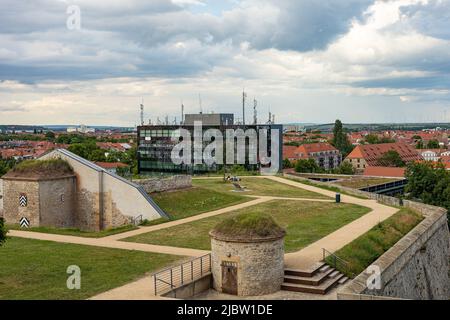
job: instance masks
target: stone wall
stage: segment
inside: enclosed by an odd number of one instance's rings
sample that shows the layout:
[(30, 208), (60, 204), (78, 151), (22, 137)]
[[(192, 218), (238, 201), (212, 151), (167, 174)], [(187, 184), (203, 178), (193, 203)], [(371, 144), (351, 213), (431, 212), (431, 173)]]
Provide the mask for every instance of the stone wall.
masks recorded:
[(338, 294), (338, 299), (366, 299), (368, 295), (374, 298), (381, 297), (389, 297), (407, 299), (446, 300), (450, 298), (449, 261), (450, 250), (449, 233), (445, 209), (422, 205), (415, 203), (413, 207), (423, 213), (426, 218), (409, 233), (371, 265), (380, 267), (381, 275), (381, 290), (369, 289), (366, 284), (370, 274), (363, 273), (347, 284)]
[[(21, 218), (24, 217), (28, 219), (31, 227), (45, 226), (56, 227), (74, 227), (74, 215), (75, 195), (76, 185), (74, 176), (68, 176), (55, 179), (43, 180), (35, 180), (23, 178), (4, 179), (4, 216), (6, 223), (13, 224), (19, 224)], [(20, 206), (19, 199), (21, 195), (25, 195), (27, 199), (27, 206)]]
[(256, 296), (270, 294), (279, 291), (284, 277), (284, 238), (270, 241), (253, 243), (233, 242), (229, 242), (211, 238), (212, 254), (211, 252), (212, 263), (213, 285), (215, 290), (222, 292), (222, 261), (228, 261), (237, 263), (238, 273), (238, 296)]
[[(402, 200), (392, 197), (365, 192), (321, 182), (313, 182), (319, 185), (336, 187), (351, 195), (360, 196), (375, 200), (386, 205), (410, 208), (422, 214), (425, 219), (370, 266), (379, 266), (381, 273), (381, 290), (368, 290), (367, 281), (370, 275), (364, 272), (348, 283), (338, 292), (338, 299), (421, 299), (446, 300), (450, 298), (449, 260), (450, 252), (449, 232), (446, 209), (407, 200)], [(285, 175), (292, 178), (300, 180), (308, 180), (292, 175)]]
[[(25, 217), (30, 223), (31, 228), (39, 226), (39, 212), (40, 208), (39, 199), (39, 181), (15, 180), (9, 180), (3, 179), (4, 197), (4, 219), (7, 224), (19, 224), (22, 217)], [(19, 198), (21, 194), (25, 194), (27, 198), (27, 206), (22, 208), (19, 204)]]
[(183, 189), (192, 187), (192, 176), (188, 175), (178, 175), (174, 176), (161, 178), (155, 178), (135, 180), (132, 181), (142, 186), (147, 193), (161, 192), (173, 190)]
[(39, 181), (40, 220), (39, 226), (61, 227), (66, 228), (75, 226), (74, 222), (74, 218), (76, 190), (76, 178), (73, 176), (64, 178), (51, 180)]

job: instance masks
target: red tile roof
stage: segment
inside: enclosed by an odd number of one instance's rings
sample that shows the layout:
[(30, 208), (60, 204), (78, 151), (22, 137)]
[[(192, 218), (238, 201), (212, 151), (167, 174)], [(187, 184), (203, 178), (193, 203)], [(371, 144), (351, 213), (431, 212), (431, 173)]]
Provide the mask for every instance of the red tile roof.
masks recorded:
[(298, 147), (294, 146), (283, 146), (283, 159), (287, 159), (291, 160), (293, 159), (297, 159), (296, 151)]
[(338, 151), (335, 147), (328, 143), (315, 143), (313, 144), (305, 144), (298, 147), (297, 152), (305, 154), (328, 151)]
[(117, 162), (113, 163), (103, 162), (96, 162), (94, 163), (101, 167), (105, 169), (113, 169), (127, 167), (129, 166), (123, 163)]
[(364, 171), (364, 175), (367, 176), (371, 176), (390, 177), (404, 177), (406, 169), (404, 168), (389, 167), (369, 166)]
[(374, 144), (368, 145), (360, 145), (356, 146), (352, 152), (348, 155), (347, 159), (355, 159), (362, 158), (366, 161), (369, 166), (378, 166), (378, 160), (387, 152), (393, 150), (398, 152), (403, 161), (408, 162), (416, 161), (422, 159), (421, 155), (417, 151), (414, 147), (403, 143), (398, 142), (396, 143)]

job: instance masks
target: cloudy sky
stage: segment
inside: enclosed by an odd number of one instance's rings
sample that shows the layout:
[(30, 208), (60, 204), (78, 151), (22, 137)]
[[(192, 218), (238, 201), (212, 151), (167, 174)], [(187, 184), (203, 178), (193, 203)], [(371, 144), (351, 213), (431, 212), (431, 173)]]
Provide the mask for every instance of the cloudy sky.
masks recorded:
[[(187, 112), (199, 112), (199, 94), (204, 112), (233, 112), (241, 116), (241, 95), (244, 87), (249, 97), (248, 115), (250, 119), (253, 98), (257, 99), (260, 120), (266, 120), (269, 108), (275, 113), (277, 122), (310, 122), (327, 123), (339, 118), (348, 123), (363, 122), (450, 121), (450, 0), (191, 0), (0, 0), (0, 124), (75, 124), (132, 126), (139, 121), (138, 105), (144, 97), (147, 118), (180, 117), (180, 103), (184, 103)], [(78, 21), (74, 8), (79, 8), (81, 17)]]

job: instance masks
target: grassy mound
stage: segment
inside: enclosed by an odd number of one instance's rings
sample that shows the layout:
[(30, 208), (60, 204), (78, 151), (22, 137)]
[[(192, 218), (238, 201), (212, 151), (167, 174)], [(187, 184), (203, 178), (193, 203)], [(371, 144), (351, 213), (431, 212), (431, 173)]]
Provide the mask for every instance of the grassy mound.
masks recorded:
[(73, 174), (73, 169), (67, 161), (60, 159), (51, 159), (49, 160), (29, 160), (21, 162), (17, 165), (4, 176), (6, 177), (52, 177)]
[(285, 236), (285, 230), (276, 223), (272, 216), (266, 214), (250, 213), (248, 214), (242, 214), (230, 217), (221, 222), (212, 230), (211, 234), (216, 237), (218, 237), (235, 240), (273, 238)]

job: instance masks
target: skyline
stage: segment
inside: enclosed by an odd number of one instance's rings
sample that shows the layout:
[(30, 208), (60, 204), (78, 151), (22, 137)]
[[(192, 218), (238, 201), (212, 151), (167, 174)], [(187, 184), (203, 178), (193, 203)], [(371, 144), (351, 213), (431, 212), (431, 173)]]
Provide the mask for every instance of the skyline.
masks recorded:
[[(355, 0), (337, 1), (245, 0), (241, 1), (157, 0), (146, 3), (138, 1), (69, 1), (41, 0), (29, 2), (5, 0), (5, 9), (0, 14), (0, 124), (50, 125), (70, 123), (84, 123), (92, 125), (132, 126), (139, 122), (139, 102), (144, 98), (147, 118), (180, 116), (180, 106), (183, 101), (186, 114), (199, 112), (198, 94), (202, 97), (203, 111), (241, 113), (242, 87), (248, 93), (249, 103), (247, 111), (250, 117), (253, 97), (257, 98), (259, 118), (266, 119), (269, 107), (280, 123), (331, 123), (338, 118), (347, 123), (450, 122), (450, 34), (449, 24), (450, 0), (413, 0), (381, 1)], [(81, 11), (80, 30), (67, 29), (67, 7), (76, 4)]]

